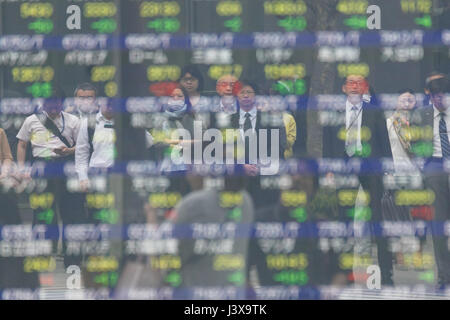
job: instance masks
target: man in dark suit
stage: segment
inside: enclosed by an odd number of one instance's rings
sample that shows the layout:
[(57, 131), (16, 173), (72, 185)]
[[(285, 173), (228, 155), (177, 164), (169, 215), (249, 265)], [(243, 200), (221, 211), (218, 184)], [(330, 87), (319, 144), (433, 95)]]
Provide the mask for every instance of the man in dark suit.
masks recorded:
[(339, 110), (338, 114), (345, 117), (345, 125), (333, 126), (328, 126), (324, 128), (323, 155), (326, 158), (350, 158), (354, 156), (375, 158), (391, 157), (391, 150), (383, 110), (362, 100), (362, 94), (367, 86), (367, 81), (361, 76), (349, 75), (342, 89), (347, 96), (346, 105), (344, 110)]
[(430, 105), (425, 107), (419, 111), (420, 115), (419, 120), (422, 128), (433, 128), (433, 135), (427, 135), (424, 141), (428, 146), (427, 153), (422, 154), (426, 159), (423, 170), (424, 183), (426, 188), (433, 191), (434, 195), (434, 220), (432, 226), (435, 257), (438, 273), (438, 284), (439, 288), (450, 284), (450, 256), (447, 241), (447, 237), (442, 232), (443, 223), (450, 218), (450, 202), (449, 175), (444, 166), (445, 161), (450, 159), (450, 147), (448, 129), (450, 122), (450, 102), (448, 96), (450, 92), (450, 80), (446, 77), (442, 75), (427, 82), (426, 89), (429, 93), (430, 97)]
[[(323, 158), (337, 158), (349, 160), (355, 158), (370, 158), (377, 160), (392, 157), (384, 113), (382, 109), (363, 101), (363, 94), (368, 91), (368, 84), (364, 77), (357, 75), (349, 75), (341, 90), (347, 95), (345, 109), (337, 112), (333, 117), (341, 120), (341, 125), (325, 126), (323, 140)], [(370, 195), (369, 203), (371, 214), (371, 222), (375, 224), (382, 222), (381, 205), (381, 200), (384, 188), (383, 183), (383, 173), (375, 171), (366, 173), (359, 173), (358, 178), (363, 190)], [(392, 285), (392, 254), (388, 249), (387, 240), (379, 235), (375, 238), (378, 251), (378, 260), (381, 273), (381, 283), (385, 285)]]
[[(230, 116), (229, 128), (234, 129), (238, 129), (237, 139), (241, 139), (244, 147), (240, 155), (238, 150), (237, 158), (243, 160), (246, 175), (253, 176), (250, 180), (248, 189), (253, 199), (256, 208), (259, 208), (276, 203), (278, 196), (273, 190), (263, 190), (260, 185), (259, 175), (276, 174), (278, 172), (266, 173), (264, 169), (268, 169), (264, 165), (269, 158), (272, 162), (277, 159), (281, 160), (284, 159), (284, 153), (286, 146), (286, 133), (283, 122), (282, 113), (263, 112), (259, 110), (255, 99), (258, 92), (258, 87), (250, 81), (240, 81), (240, 86), (237, 92), (237, 111)], [(267, 134), (265, 142), (263, 135), (264, 129)], [(275, 141), (272, 141), (272, 135), (279, 138)]]

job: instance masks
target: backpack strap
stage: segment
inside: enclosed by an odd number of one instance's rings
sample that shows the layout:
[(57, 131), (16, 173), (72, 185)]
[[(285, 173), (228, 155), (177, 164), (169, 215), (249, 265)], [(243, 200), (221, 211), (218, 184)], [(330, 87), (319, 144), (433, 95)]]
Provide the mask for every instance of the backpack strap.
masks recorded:
[(68, 148), (72, 148), (74, 146), (71, 146), (67, 139), (63, 136), (53, 121), (44, 114), (42, 113), (40, 114), (36, 114), (37, 117), (43, 126), (52, 133), (60, 139), (60, 141), (64, 143)]

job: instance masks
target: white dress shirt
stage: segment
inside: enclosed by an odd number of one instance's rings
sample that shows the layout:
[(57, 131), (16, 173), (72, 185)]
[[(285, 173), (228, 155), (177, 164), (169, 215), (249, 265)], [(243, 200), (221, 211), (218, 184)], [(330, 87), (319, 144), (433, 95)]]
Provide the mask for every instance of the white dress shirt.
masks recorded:
[[(439, 131), (439, 123), (441, 118), (440, 113), (440, 111), (433, 105), (434, 114), (433, 115), (433, 157), (437, 157), (442, 158), (442, 154), (441, 141)], [(450, 110), (447, 110), (445, 118), (445, 120), (447, 127), (447, 135), (449, 130), (450, 124)]]
[(194, 104), (191, 98), (192, 109), (194, 112), (195, 113), (206, 113), (211, 111), (211, 105), (210, 107), (211, 102), (209, 98), (204, 96), (199, 96), (197, 101)]
[[(233, 96), (223, 96), (220, 100), (219, 106), (219, 110), (220, 112), (224, 112), (230, 114), (232, 114), (236, 112), (237, 111), (237, 107), (236, 98)], [(228, 103), (224, 105), (223, 101), (226, 100), (227, 102)]]
[(96, 116), (96, 124), (94, 134), (92, 139), (93, 151), (89, 161), (90, 149), (88, 133), (88, 119), (84, 118), (82, 121), (75, 151), (75, 168), (80, 180), (84, 180), (88, 179), (88, 168), (107, 168), (113, 166), (114, 162), (114, 146), (116, 137), (115, 134), (115, 129), (111, 128), (105, 128), (105, 125), (114, 125), (114, 120), (107, 120), (100, 111)]
[[(357, 130), (356, 143), (357, 147), (357, 151), (362, 152), (361, 136), (362, 114), (362, 110), (363, 103), (362, 101), (358, 104), (355, 106), (359, 109), (356, 111), (357, 117), (352, 123), (352, 107), (354, 106), (347, 98), (346, 105), (346, 146), (349, 142), (349, 133), (354, 130)], [(351, 125), (351, 131), (350, 129), (349, 131), (350, 127)]]
[[(16, 137), (21, 140), (27, 142), (31, 142), (33, 157), (48, 158), (46, 157), (54, 158), (62, 157), (53, 151), (54, 149), (67, 147), (60, 139), (48, 130), (41, 122), (37, 116), (34, 114), (26, 118), (21, 128)], [(73, 146), (77, 140), (77, 137), (79, 133), (80, 125), (80, 120), (75, 116), (65, 112), (61, 112), (61, 114), (55, 119), (53, 121), (56, 126), (69, 143)]]

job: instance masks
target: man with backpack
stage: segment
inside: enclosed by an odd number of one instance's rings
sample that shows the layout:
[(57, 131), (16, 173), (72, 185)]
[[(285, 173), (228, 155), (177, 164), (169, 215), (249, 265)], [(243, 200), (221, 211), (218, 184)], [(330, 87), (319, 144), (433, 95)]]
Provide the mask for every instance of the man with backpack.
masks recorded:
[[(62, 111), (65, 96), (60, 89), (55, 88), (50, 99), (45, 100), (42, 109), (26, 118), (18, 134), (17, 157), (20, 175), (22, 179), (32, 179), (46, 178), (46, 187), (43, 192), (30, 194), (30, 204), (33, 209), (33, 224), (47, 225), (53, 233), (53, 244), (55, 249), (59, 234), (59, 229), (57, 225), (57, 212), (64, 224), (75, 224), (84, 222), (84, 217), (77, 205), (77, 201), (69, 191), (67, 187), (67, 181), (64, 168), (67, 163), (73, 161), (75, 151), (75, 147), (80, 125), (78, 117)], [(31, 143), (33, 168), (31, 172), (25, 167), (26, 153), (29, 141)], [(72, 257), (64, 256), (65, 267), (79, 263), (80, 257)], [(35, 170), (39, 168), (46, 168), (42, 170)]]
[(90, 185), (88, 175), (89, 170), (94, 171), (96, 169), (103, 170), (112, 167), (114, 162), (115, 135), (113, 113), (112, 107), (109, 103), (101, 106), (100, 111), (96, 114), (95, 121), (95, 126), (90, 126), (86, 117), (82, 121), (78, 137), (75, 155), (75, 167), (79, 178), (81, 190), (85, 192), (89, 189)]

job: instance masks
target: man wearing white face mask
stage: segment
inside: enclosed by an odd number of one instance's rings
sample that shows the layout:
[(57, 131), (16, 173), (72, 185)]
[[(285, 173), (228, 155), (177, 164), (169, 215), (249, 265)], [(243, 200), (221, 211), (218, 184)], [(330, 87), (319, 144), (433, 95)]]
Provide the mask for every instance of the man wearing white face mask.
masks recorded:
[(98, 111), (99, 108), (97, 104), (97, 89), (90, 83), (82, 83), (77, 86), (74, 92), (74, 97), (73, 104), (66, 107), (65, 112), (72, 114), (80, 118), (91, 115), (95, 115)]
[(89, 184), (88, 173), (89, 169), (98, 168), (103, 168), (103, 169), (112, 167), (114, 163), (114, 148), (115, 136), (113, 110), (110, 105), (103, 105), (100, 110), (96, 115), (95, 129), (91, 131), (88, 127), (88, 119), (83, 119), (78, 136), (76, 149), (75, 152), (75, 166), (79, 177), (81, 190), (84, 192), (89, 189)]

